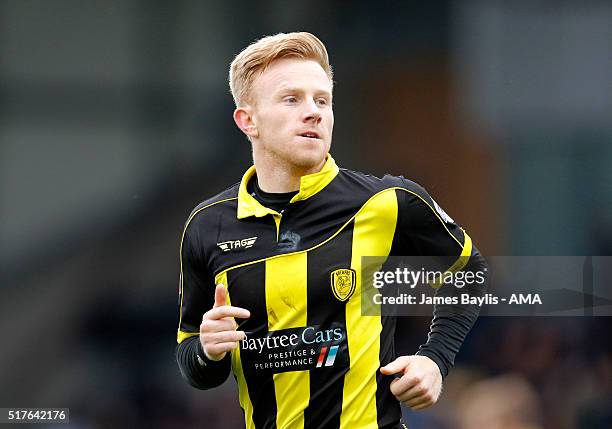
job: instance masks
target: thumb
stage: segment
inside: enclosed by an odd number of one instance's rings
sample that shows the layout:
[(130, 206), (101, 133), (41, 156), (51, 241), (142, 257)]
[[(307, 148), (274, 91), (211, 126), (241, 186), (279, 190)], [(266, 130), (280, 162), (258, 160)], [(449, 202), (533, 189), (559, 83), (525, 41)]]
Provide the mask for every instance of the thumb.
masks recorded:
[(396, 359), (385, 366), (380, 368), (381, 373), (385, 375), (391, 375), (396, 374), (401, 372), (403, 373), (408, 366), (410, 362), (409, 356), (401, 356)]
[(216, 286), (215, 293), (215, 300), (213, 308), (226, 305), (227, 303), (227, 290), (223, 284), (219, 284)]

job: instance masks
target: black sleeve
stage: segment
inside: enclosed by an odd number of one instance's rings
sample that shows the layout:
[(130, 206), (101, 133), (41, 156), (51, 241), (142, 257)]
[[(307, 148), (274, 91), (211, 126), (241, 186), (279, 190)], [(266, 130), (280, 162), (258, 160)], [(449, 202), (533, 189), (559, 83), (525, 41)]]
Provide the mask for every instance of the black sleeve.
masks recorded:
[(226, 380), (229, 374), (231, 365), (231, 358), (229, 353), (219, 361), (213, 361), (208, 359), (205, 355), (198, 337), (190, 337), (176, 346), (176, 358), (181, 374), (186, 381), (192, 386), (199, 389), (207, 389), (219, 386)]
[(202, 241), (200, 237), (201, 225), (201, 219), (190, 220), (187, 223), (181, 242), (180, 255), (181, 266), (179, 294), (179, 326), (177, 336), (176, 358), (181, 373), (190, 385), (200, 389), (206, 389), (218, 386), (226, 380), (230, 372), (230, 357), (229, 353), (219, 362), (208, 360), (203, 352), (199, 338), (199, 330), (203, 314), (213, 307), (215, 285), (213, 277), (207, 266)]
[[(431, 267), (444, 270), (472, 272), (480, 274), (484, 281), (480, 283), (473, 282), (458, 289), (452, 284), (444, 284), (436, 290), (436, 296), (458, 296), (462, 293), (467, 293), (473, 297), (480, 297), (485, 295), (488, 278), (486, 262), (472, 242), (467, 233), (446, 214), (423, 188), (412, 182), (404, 180), (405, 190), (398, 191), (399, 216), (398, 226), (402, 244), (401, 248), (409, 249), (426, 258), (431, 262)], [(444, 378), (454, 364), (455, 357), (461, 345), (477, 319), (481, 307), (475, 304), (463, 304), (452, 305), (435, 305), (427, 342), (419, 347), (417, 354), (429, 357), (437, 364)]]
[[(456, 306), (438, 305), (434, 306), (433, 318), (430, 328), (427, 342), (419, 347), (417, 354), (429, 357), (439, 366), (441, 374), (445, 377), (454, 364), (455, 357), (467, 335), (476, 321), (480, 310), (479, 306), (475, 304), (465, 304)], [(472, 255), (469, 262), (463, 271), (486, 272), (486, 263), (483, 257), (478, 253)], [(486, 283), (482, 286), (468, 286), (461, 292), (468, 293), (473, 297), (483, 296), (486, 291)], [(436, 291), (436, 295), (456, 295), (459, 290), (450, 285), (444, 285)]]

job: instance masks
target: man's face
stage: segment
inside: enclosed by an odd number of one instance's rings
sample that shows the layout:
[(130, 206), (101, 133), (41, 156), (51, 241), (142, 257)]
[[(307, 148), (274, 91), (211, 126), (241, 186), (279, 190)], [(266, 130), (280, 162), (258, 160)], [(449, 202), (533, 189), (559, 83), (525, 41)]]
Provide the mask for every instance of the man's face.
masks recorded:
[(254, 145), (259, 145), (258, 149), (265, 155), (280, 163), (302, 170), (316, 169), (322, 165), (330, 148), (334, 119), (332, 105), (332, 83), (322, 67), (316, 61), (291, 58), (284, 58), (275, 61), (260, 75), (254, 80), (251, 95), (253, 120), (257, 128), (258, 136), (252, 139)]

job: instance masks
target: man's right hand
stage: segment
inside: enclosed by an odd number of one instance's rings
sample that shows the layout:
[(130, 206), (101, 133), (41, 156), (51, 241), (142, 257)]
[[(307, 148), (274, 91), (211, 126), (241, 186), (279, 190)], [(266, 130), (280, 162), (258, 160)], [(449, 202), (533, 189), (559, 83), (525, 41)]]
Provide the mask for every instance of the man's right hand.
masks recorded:
[(250, 317), (250, 312), (243, 308), (227, 305), (227, 290), (223, 284), (217, 284), (215, 291), (215, 301), (212, 309), (208, 311), (203, 315), (202, 322), (200, 326), (200, 341), (204, 352), (207, 358), (214, 361), (218, 361), (224, 358), (227, 352), (230, 352), (238, 346), (238, 342), (244, 339), (246, 335), (244, 331), (238, 331), (234, 318), (239, 318), (244, 319)]

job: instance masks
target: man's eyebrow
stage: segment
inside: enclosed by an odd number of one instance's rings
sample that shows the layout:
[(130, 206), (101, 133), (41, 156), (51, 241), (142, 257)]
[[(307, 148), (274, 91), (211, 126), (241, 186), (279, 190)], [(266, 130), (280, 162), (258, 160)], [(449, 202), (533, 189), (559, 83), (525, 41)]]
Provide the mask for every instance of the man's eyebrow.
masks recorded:
[[(297, 87), (294, 87), (285, 86), (278, 88), (276, 92), (277, 94), (296, 93), (302, 93), (305, 91), (304, 90)], [(332, 97), (332, 93), (329, 90), (325, 89), (319, 89), (315, 91), (315, 93), (320, 94), (322, 94), (329, 97)]]
[(278, 88), (277, 93), (298, 93), (303, 92), (303, 90), (296, 87), (285, 86), (281, 86), (283, 87)]

